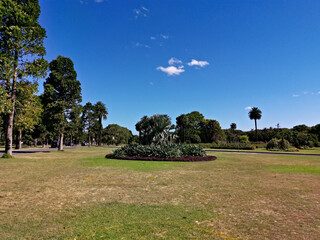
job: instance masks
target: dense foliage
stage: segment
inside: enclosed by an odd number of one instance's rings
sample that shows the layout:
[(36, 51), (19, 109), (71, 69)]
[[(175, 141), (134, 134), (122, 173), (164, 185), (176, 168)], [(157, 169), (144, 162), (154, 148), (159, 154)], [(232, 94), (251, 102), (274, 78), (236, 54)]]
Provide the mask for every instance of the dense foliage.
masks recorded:
[(179, 158), (185, 156), (198, 156), (202, 157), (206, 156), (206, 154), (202, 147), (194, 145), (174, 144), (157, 145), (151, 144), (153, 145), (126, 145), (121, 148), (114, 151), (113, 155), (119, 157), (117, 156), (140, 157), (147, 157), (168, 158)]
[(286, 151), (289, 150), (290, 146), (290, 143), (285, 139), (278, 139), (274, 138), (270, 140), (267, 144), (266, 149), (269, 150), (282, 150)]

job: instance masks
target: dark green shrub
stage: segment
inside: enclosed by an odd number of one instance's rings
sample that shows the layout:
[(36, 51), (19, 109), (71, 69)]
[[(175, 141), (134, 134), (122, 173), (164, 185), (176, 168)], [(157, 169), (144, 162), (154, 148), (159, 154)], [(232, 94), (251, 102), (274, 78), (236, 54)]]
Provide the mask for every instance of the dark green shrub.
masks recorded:
[(278, 142), (279, 142), (278, 139), (274, 138), (270, 140), (267, 144), (266, 149), (269, 150), (277, 150), (279, 149)]
[(202, 147), (194, 145), (173, 144), (159, 145), (155, 145), (127, 145), (121, 148), (114, 151), (114, 156), (125, 156), (134, 157), (138, 156), (143, 157), (148, 157), (169, 158), (178, 158), (184, 156), (206, 156), (205, 152)]
[(266, 149), (269, 150), (282, 150), (286, 151), (289, 150), (290, 146), (289, 140), (288, 142), (287, 140), (283, 138), (279, 140), (279, 139), (274, 138), (270, 140), (267, 144)]
[(254, 150), (255, 148), (255, 146), (248, 142), (247, 143), (235, 142), (231, 143), (225, 142), (221, 142), (217, 143), (213, 143), (210, 148), (217, 149), (230, 149), (247, 150)]

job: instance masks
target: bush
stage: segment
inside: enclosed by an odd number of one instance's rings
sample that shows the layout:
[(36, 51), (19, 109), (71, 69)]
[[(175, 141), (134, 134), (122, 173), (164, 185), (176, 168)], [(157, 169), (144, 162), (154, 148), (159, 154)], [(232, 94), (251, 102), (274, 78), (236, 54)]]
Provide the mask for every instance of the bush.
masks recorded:
[(231, 143), (225, 142), (220, 142), (218, 143), (213, 143), (210, 148), (217, 149), (230, 149), (247, 150), (254, 150), (255, 148), (256, 147), (248, 142), (247, 143), (235, 142)]
[(249, 137), (246, 135), (241, 135), (239, 138), (240, 143), (248, 143), (249, 141)]
[(269, 150), (281, 150), (288, 151), (290, 147), (290, 143), (285, 139), (283, 138), (279, 140), (279, 139), (274, 138), (270, 140), (267, 144), (266, 149)]
[(118, 149), (114, 151), (113, 155), (117, 157), (125, 156), (130, 157), (145, 157), (168, 158), (179, 158), (185, 156), (198, 156), (202, 157), (207, 155), (206, 154), (202, 147), (194, 145), (173, 144), (161, 145), (155, 145), (127, 145)]
[(212, 161), (218, 159), (214, 156), (203, 156), (205, 157), (197, 156), (184, 156), (177, 158), (167, 158), (149, 157), (136, 157), (130, 156), (132, 157), (124, 156), (116, 156), (113, 154), (109, 154), (104, 157), (111, 159), (133, 160), (152, 161), (168, 161), (187, 162), (206, 161)]

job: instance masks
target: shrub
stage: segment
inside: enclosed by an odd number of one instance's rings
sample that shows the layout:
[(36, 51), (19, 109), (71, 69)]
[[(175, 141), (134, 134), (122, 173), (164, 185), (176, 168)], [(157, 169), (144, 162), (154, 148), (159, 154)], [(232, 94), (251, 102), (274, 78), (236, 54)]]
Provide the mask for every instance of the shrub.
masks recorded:
[(256, 147), (248, 142), (248, 143), (235, 142), (231, 143), (225, 142), (220, 142), (218, 143), (213, 143), (210, 148), (217, 149), (231, 149), (248, 150), (254, 150), (255, 148)]
[(203, 156), (205, 157), (197, 156), (184, 156), (177, 158), (164, 158), (152, 157), (148, 157), (130, 156), (132, 157), (126, 156), (116, 156), (113, 154), (109, 154), (104, 157), (111, 159), (133, 160), (152, 161), (168, 161), (187, 162), (206, 161), (212, 161), (218, 159), (214, 156)]
[(267, 144), (266, 149), (269, 150), (281, 150), (288, 151), (290, 147), (290, 143), (285, 139), (283, 138), (279, 140), (279, 139), (274, 138), (270, 140)]
[(267, 144), (266, 149), (269, 150), (275, 150), (279, 149), (278, 143), (278, 139), (274, 138), (270, 140)]
[(5, 153), (4, 153), (1, 158), (14, 158), (12, 155)]
[(146, 157), (167, 158), (178, 158), (184, 156), (198, 156), (202, 157), (206, 155), (202, 147), (194, 145), (173, 144), (159, 145), (155, 145), (127, 145), (118, 149), (114, 151), (113, 155), (117, 157), (123, 156), (132, 157)]
[(239, 138), (240, 143), (248, 143), (249, 141), (249, 137), (246, 135), (241, 135)]

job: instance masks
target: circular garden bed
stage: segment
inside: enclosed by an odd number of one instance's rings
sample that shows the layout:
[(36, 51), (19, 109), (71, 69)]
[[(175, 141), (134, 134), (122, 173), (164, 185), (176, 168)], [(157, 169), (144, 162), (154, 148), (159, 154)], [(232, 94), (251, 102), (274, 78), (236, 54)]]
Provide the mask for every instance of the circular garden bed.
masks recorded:
[(108, 154), (107, 156), (106, 154), (106, 158), (112, 159), (131, 160), (153, 161), (164, 161), (183, 162), (193, 162), (208, 161), (212, 161), (218, 159), (214, 156), (184, 156), (177, 158), (166, 158), (152, 157), (148, 157), (130, 156), (116, 156), (112, 154)]
[(202, 147), (194, 145), (178, 144), (170, 144), (156, 145), (153, 144), (149, 145), (127, 145), (120, 148), (116, 150), (111, 154), (106, 155), (106, 158), (128, 160), (132, 160), (155, 161), (162, 161), (185, 162), (193, 162), (208, 161), (212, 161), (218, 159), (214, 156), (207, 156), (206, 153)]

